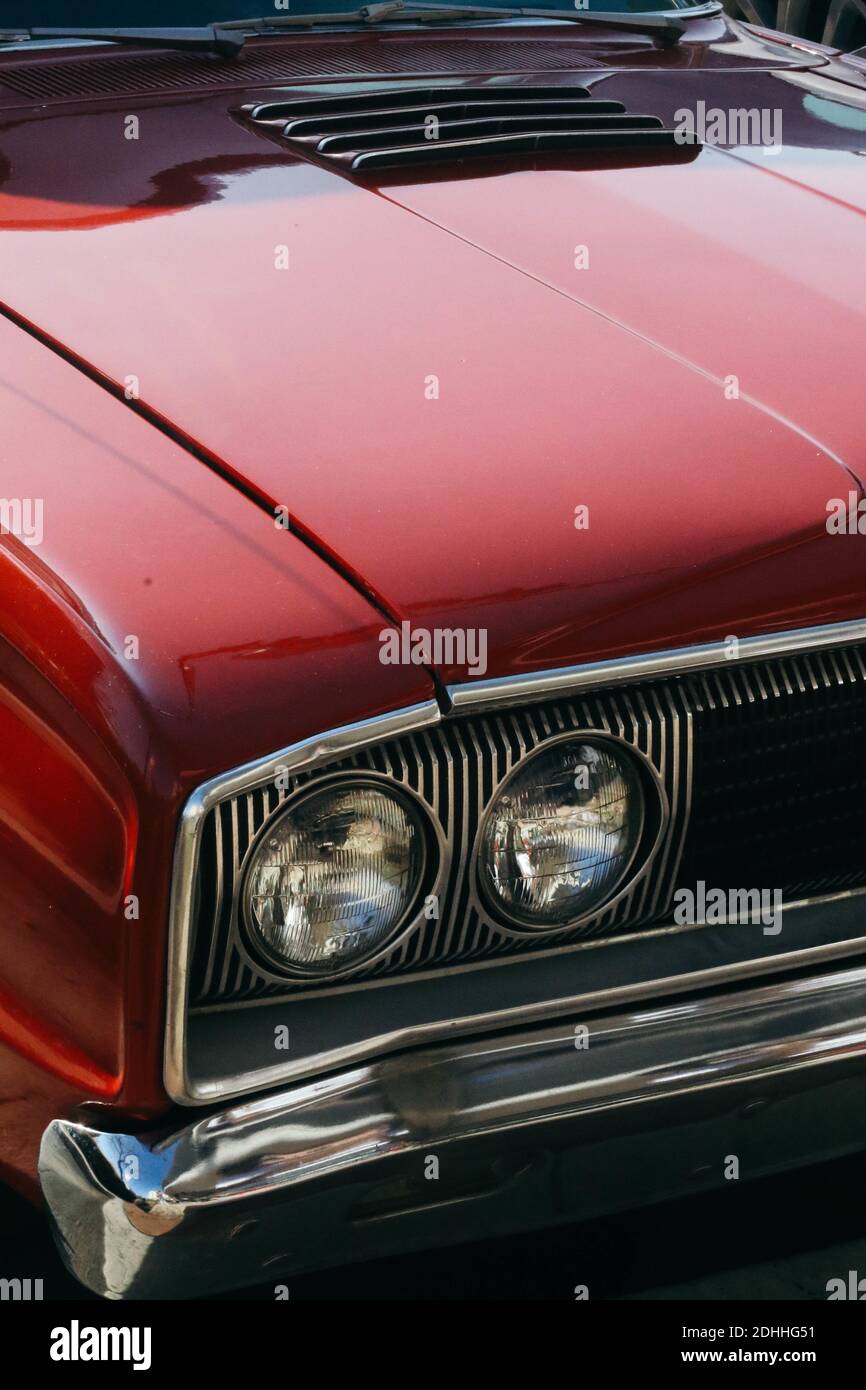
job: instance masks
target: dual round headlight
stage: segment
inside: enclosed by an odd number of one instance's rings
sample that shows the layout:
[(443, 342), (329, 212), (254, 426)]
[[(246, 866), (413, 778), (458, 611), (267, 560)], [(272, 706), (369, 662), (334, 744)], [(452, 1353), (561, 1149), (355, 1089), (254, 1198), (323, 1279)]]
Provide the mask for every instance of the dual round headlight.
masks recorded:
[(541, 931), (561, 927), (601, 906), (625, 877), (637, 850), (644, 820), (643, 790), (636, 766), (617, 746), (586, 740), (563, 740), (545, 747), (517, 768), (499, 790), (484, 819), (477, 862), (481, 888), (490, 906), (522, 930)]
[(362, 778), (330, 784), (299, 795), (267, 829), (248, 866), (244, 891), (246, 922), (257, 945), (275, 964), (313, 974), (331, 974), (373, 954), (390, 939), (412, 910), (423, 880), (427, 841), (420, 810), (403, 794)]
[[(310, 977), (337, 974), (384, 951), (419, 916), (421, 900), (435, 878), (434, 828), (424, 805), (391, 781), (358, 773), (341, 775), (299, 792), (265, 828), (250, 857), (243, 880), (243, 918), (254, 950), (280, 971)], [(483, 818), (476, 845), (477, 885), (489, 911), (509, 928), (527, 934), (561, 929), (601, 907), (623, 883), (639, 849), (646, 817), (643, 784), (636, 760), (619, 744), (599, 738), (555, 738), (521, 762), (499, 788)]]

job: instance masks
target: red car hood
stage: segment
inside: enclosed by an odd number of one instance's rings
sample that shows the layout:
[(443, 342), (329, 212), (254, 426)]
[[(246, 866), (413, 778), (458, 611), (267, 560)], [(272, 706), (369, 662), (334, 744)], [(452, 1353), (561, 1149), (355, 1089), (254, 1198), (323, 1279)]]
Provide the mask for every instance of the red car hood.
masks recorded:
[(0, 294), (13, 311), (143, 400), (275, 504), (282, 504), (414, 626), (485, 629), (485, 668), (441, 667), (444, 680), (502, 674), (862, 614), (858, 541), (826, 534), (827, 500), (846, 496), (864, 470), (862, 366), (866, 319), (863, 255), (864, 93), (812, 75), (661, 70), (602, 73), (596, 81), (630, 108), (667, 116), (701, 98), (720, 108), (761, 105), (784, 111), (784, 151), (702, 149), (692, 162), (521, 169), (364, 186), (293, 156), (231, 118), (240, 99), (214, 93), (144, 104), (138, 140), (124, 140), (125, 105), (113, 102), (0, 118), (0, 146), (9, 165), (0, 195)]

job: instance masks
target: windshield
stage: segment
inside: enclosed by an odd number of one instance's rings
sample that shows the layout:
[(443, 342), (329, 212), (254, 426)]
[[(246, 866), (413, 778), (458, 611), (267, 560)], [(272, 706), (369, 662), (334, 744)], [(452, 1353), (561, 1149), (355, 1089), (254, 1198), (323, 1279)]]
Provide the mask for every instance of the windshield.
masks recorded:
[[(345, 12), (364, 0), (194, 0), (193, 0), (0, 0), (0, 30), (35, 27), (140, 27), (199, 26), (221, 21), (263, 18), (272, 14), (277, 18), (308, 13)], [(706, 0), (578, 0), (544, 0), (544, 6), (569, 12), (594, 10), (635, 14), (675, 9), (686, 10), (702, 7)], [(497, 8), (495, 0), (470, 0), (474, 6)]]

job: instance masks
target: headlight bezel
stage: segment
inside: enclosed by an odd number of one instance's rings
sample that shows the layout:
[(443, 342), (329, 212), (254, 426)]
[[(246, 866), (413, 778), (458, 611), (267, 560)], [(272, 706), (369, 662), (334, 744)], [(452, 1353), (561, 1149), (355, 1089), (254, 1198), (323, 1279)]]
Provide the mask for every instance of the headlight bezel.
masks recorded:
[[(450, 865), (449, 849), (443, 830), (431, 808), (411, 787), (389, 775), (363, 769), (340, 771), (317, 777), (290, 792), (264, 822), (250, 842), (238, 870), (238, 887), (234, 907), (239, 939), (251, 967), (258, 972), (264, 971), (274, 980), (311, 984), (341, 983), (357, 972), (368, 968), (419, 929), (426, 920), (423, 909), (427, 895), (440, 893)], [(317, 969), (288, 961), (270, 948), (248, 913), (248, 885), (258, 850), (282, 819), (303, 803), (322, 793), (342, 786), (353, 789), (374, 787), (406, 806), (419, 827), (422, 855), (418, 884), (407, 908), (389, 932), (369, 951), (332, 970)]]
[[(659, 772), (650, 759), (633, 743), (603, 728), (585, 726), (574, 728), (541, 740), (515, 761), (494, 788), (480, 813), (472, 853), (471, 880), (477, 908), (504, 936), (524, 942), (552, 943), (588, 925), (634, 891), (640, 880), (646, 876), (666, 839), (670, 816), (668, 797)], [(495, 899), (485, 883), (483, 849), (486, 825), (493, 808), (511, 780), (524, 771), (531, 762), (559, 744), (574, 742), (608, 745), (637, 773), (641, 794), (641, 820), (634, 846), (625, 866), (609, 893), (566, 922), (547, 926), (533, 925), (508, 912), (504, 903)]]

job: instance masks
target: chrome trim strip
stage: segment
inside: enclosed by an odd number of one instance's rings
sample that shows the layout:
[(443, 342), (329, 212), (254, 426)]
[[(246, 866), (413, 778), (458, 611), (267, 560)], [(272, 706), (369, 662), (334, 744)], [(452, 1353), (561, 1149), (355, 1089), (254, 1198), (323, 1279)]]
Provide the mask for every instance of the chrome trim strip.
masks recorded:
[[(711, 985), (717, 980), (723, 983), (760, 974), (769, 975), (801, 966), (866, 952), (866, 936), (845, 938), (829, 944), (801, 948), (753, 960), (736, 962), (727, 967), (711, 967), (719, 973), (710, 979), (708, 970), (675, 977), (664, 976), (653, 981), (652, 992), (657, 992), (659, 981), (668, 993)], [(706, 922), (679, 924), (671, 923), (620, 933), (614, 938), (601, 936), (585, 938), (567, 945), (553, 944), (546, 950), (533, 953), (532, 960), (561, 959), (565, 953), (596, 951), (611, 947), (687, 934), (712, 926)], [(785, 916), (802, 909), (824, 907), (866, 897), (866, 888), (854, 888), (799, 899), (783, 905)], [(256, 997), (196, 1006), (195, 1017), (270, 1008), (276, 1002), (273, 997)], [(627, 1003), (649, 993), (644, 985), (612, 987), (604, 993), (602, 1002), (605, 1007)], [(424, 974), (427, 979), (452, 978), (456, 974), (479, 970), (479, 962), (469, 960), (440, 965)], [(516, 962), (513, 956), (487, 958), (483, 963), (484, 972), (512, 968)], [(371, 989), (380, 990), (385, 981), (375, 978), (353, 982), (352, 995)], [(563, 999), (570, 1007), (602, 997), (597, 991), (590, 995), (568, 996)], [(341, 986), (316, 992), (317, 1000), (344, 993)], [(731, 918), (730, 925), (750, 924), (748, 918)], [(741, 975), (737, 973), (745, 964), (752, 967)], [(399, 985), (400, 977), (393, 977), (387, 982)], [(527, 1022), (526, 1016), (515, 1017), (514, 1022)]]
[[(396, 1029), (364, 1038), (355, 1043), (317, 1054), (314, 1067), (309, 1057), (295, 1063), (284, 1061), (271, 1067), (195, 1082), (187, 1078), (188, 1091), (171, 1096), (179, 1105), (196, 1106), (269, 1090), (286, 1083), (307, 1080), (312, 1075), (355, 1064), (370, 1063), (407, 1049), (433, 1045), (446, 1037), (466, 1037), (499, 1032), (510, 1027), (539, 1025), (577, 1012), (587, 1016), (609, 1009), (649, 1003), (654, 999), (725, 986), (765, 976), (824, 964), (866, 952), (866, 935), (768, 957), (750, 958), (734, 963), (586, 993), (574, 994), (512, 1007)], [(657, 935), (697, 930), (696, 927), (655, 928)], [(785, 912), (825, 900), (807, 900), (785, 906)], [(248, 1009), (274, 1004), (274, 1000), (250, 1001)], [(600, 941), (581, 943), (580, 949), (606, 944)], [(493, 960), (489, 968), (514, 962)], [(828, 895), (828, 903), (847, 895)], [(849, 896), (866, 896), (866, 888)]]
[(272, 755), (255, 760), (212, 779), (198, 788), (187, 804), (184, 814), (194, 805), (203, 817), (215, 803), (275, 780), (283, 770), (295, 772), (306, 771), (372, 744), (408, 734), (440, 722), (443, 715), (435, 699), (315, 735), (289, 746)]
[[(202, 1117), (169, 1137), (114, 1134), (64, 1120), (54, 1120), (43, 1135), (38, 1172), (64, 1257), (76, 1277), (106, 1297), (188, 1297), (335, 1262), (381, 1255), (400, 1247), (472, 1238), (481, 1223), (487, 1234), (560, 1220), (561, 1180), (552, 1181), (547, 1152), (556, 1152), (561, 1176), (589, 1162), (594, 1181), (572, 1183), (583, 1217), (635, 1203), (635, 1155), (645, 1176), (648, 1152), (670, 1144), (669, 1122), (680, 1124), (678, 1144), (702, 1145), (682, 1124), (713, 1113), (730, 1135), (734, 1102), (683, 1110), (689, 1096), (752, 1081), (751, 1099), (799, 1096), (800, 1120), (779, 1136), (771, 1108), (752, 1174), (862, 1144), (862, 1123), (850, 1087), (866, 1085), (866, 967), (600, 1019), (588, 1026), (571, 1020), (531, 1032), (468, 1041), (376, 1062)], [(840, 1064), (833, 1085), (848, 1085), (848, 1104), (827, 1107), (827, 1128), (814, 1124), (815, 1103), (808, 1078), (792, 1082), (780, 1078), (829, 1063)], [(447, 1152), (445, 1178), (461, 1176), (463, 1186), (423, 1182), (425, 1156)], [(701, 1169), (693, 1164), (649, 1163), (649, 1171), (668, 1175), (678, 1189)], [(591, 1115), (631, 1106), (617, 1127), (593, 1125)], [(639, 1201), (664, 1196), (665, 1178), (637, 1184)], [(458, 1220), (449, 1224), (446, 1211), (456, 1204)], [(592, 1150), (599, 1136), (608, 1161)], [(811, 1100), (813, 1123), (802, 1122)]]
[(725, 641), (663, 650), (656, 652), (507, 677), (456, 684), (446, 688), (454, 709), (477, 711), (550, 698), (595, 688), (681, 674), (688, 672), (848, 644), (866, 640), (866, 622), (865, 618), (850, 621), (739, 639), (733, 654), (728, 651)]

